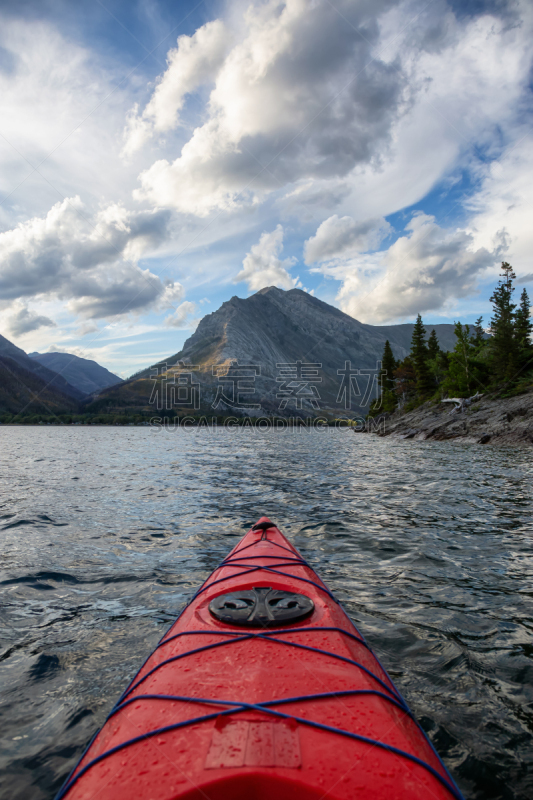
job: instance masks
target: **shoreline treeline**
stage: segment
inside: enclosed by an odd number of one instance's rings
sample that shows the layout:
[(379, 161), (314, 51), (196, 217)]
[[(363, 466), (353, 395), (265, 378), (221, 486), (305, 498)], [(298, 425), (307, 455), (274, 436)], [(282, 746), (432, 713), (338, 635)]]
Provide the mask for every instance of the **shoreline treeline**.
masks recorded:
[(492, 391), (506, 392), (512, 394), (525, 390), (533, 381), (533, 348), (532, 337), (533, 325), (530, 314), (530, 302), (526, 288), (522, 291), (519, 303), (513, 303), (515, 273), (509, 263), (502, 261), (500, 278), (491, 296), (493, 311), (487, 332), (483, 327), (483, 318), (479, 317), (472, 326), (455, 323), (456, 344), (452, 352), (442, 351), (434, 329), (426, 340), (427, 332), (420, 313), (414, 327), (409, 355), (402, 360), (395, 360), (390, 343), (386, 341), (382, 358), (383, 378), (381, 396), (370, 405), (369, 417), (385, 412), (391, 413), (399, 408), (409, 411), (429, 400), (441, 400), (447, 397), (463, 398)]

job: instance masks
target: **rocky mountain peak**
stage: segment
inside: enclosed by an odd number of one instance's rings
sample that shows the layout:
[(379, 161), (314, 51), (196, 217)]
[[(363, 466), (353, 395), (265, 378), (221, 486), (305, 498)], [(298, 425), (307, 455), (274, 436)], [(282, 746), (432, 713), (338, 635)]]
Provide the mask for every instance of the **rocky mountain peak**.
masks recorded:
[[(409, 351), (413, 324), (381, 327), (363, 324), (338, 309), (300, 289), (283, 290), (270, 285), (247, 298), (232, 297), (216, 311), (205, 316), (194, 333), (185, 343), (181, 351), (160, 363), (159, 369), (172, 367), (181, 362), (194, 368), (195, 380), (200, 381), (203, 409), (212, 413), (229, 413), (231, 405), (216, 403), (220, 374), (229, 368), (247, 366), (253, 375), (254, 397), (249, 402), (259, 407), (250, 413), (314, 413), (326, 409), (334, 413), (361, 412), (369, 378), (368, 370), (376, 370), (388, 337), (396, 358), (403, 358)], [(296, 375), (314, 370), (316, 379), (304, 403), (295, 397), (282, 406), (284, 389), (280, 392), (284, 371), (294, 368)], [(138, 395), (150, 389), (150, 369), (135, 376), (128, 389)], [(353, 392), (348, 406), (341, 390), (342, 372), (347, 366), (354, 374)], [(442, 347), (450, 350), (454, 340), (453, 325), (435, 326)], [(104, 391), (115, 395), (123, 390), (118, 387)], [(358, 377), (357, 370), (367, 370)], [(238, 410), (247, 413), (241, 404)]]

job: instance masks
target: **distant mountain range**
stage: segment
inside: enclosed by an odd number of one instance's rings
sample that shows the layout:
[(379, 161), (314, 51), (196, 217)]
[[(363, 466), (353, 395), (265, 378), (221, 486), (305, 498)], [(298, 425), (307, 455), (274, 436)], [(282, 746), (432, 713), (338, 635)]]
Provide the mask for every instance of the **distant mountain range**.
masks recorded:
[(6, 356), (0, 356), (0, 414), (40, 414), (44, 415), (66, 413), (76, 413), (79, 408), (79, 402), (72, 395), (63, 392), (34, 372), (26, 369), (18, 361)]
[[(213, 313), (206, 316), (179, 352), (123, 381), (93, 361), (64, 353), (27, 354), (0, 335), (0, 413), (14, 413), (26, 409), (27, 413), (46, 413), (43, 407), (66, 411), (159, 414), (175, 412), (180, 414), (305, 416), (320, 414), (364, 413), (376, 389), (377, 364), (382, 355), (385, 342), (388, 338), (396, 358), (404, 358), (410, 350), (413, 324), (374, 326), (361, 323), (334, 307), (298, 289), (284, 291), (275, 287), (268, 287), (245, 299), (233, 297)], [(442, 350), (452, 350), (455, 344), (454, 326), (450, 324), (428, 326), (428, 335), (434, 326)]]
[(28, 354), (0, 334), (0, 413), (36, 413), (40, 414), (55, 413), (74, 413), (78, 411), (81, 403), (91, 395), (108, 386), (121, 382), (119, 378), (93, 361), (64, 353)]
[(85, 395), (96, 393), (102, 389), (123, 382), (120, 378), (93, 360), (85, 359), (71, 354), (59, 352), (51, 352), (40, 354), (36, 352), (28, 354), (30, 357), (45, 367), (61, 375), (73, 386)]
[[(331, 413), (364, 411), (371, 395), (375, 393), (374, 375), (387, 338), (390, 342), (396, 358), (404, 358), (410, 349), (413, 324), (378, 326), (363, 324), (334, 307), (298, 289), (286, 291), (269, 286), (244, 300), (234, 296), (213, 313), (203, 318), (196, 331), (185, 343), (181, 351), (143, 371), (117, 386), (104, 389), (96, 402), (97, 407), (161, 413), (170, 407), (184, 413), (228, 414), (233, 413), (249, 415), (274, 414), (283, 416), (327, 411)], [(450, 324), (428, 326), (428, 335), (434, 326), (442, 350), (452, 350), (455, 343), (454, 326)]]
[(42, 380), (45, 385), (66, 395), (77, 400), (82, 400), (85, 394), (69, 383), (66, 378), (60, 375), (46, 366), (31, 358), (21, 349), (4, 337), (0, 335), (0, 356), (11, 359), (28, 372), (32, 373), (38, 378)]

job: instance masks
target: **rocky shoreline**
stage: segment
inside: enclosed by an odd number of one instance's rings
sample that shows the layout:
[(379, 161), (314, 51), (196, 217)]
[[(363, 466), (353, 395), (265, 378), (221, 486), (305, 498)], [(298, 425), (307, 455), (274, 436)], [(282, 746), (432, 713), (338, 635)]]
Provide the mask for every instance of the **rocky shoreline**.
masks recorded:
[(467, 443), (492, 444), (507, 444), (529, 446), (533, 445), (533, 386), (528, 391), (512, 397), (496, 397), (488, 394), (475, 399), (472, 403), (461, 408), (451, 408), (449, 403), (426, 403), (409, 412), (399, 410), (374, 421), (376, 435), (404, 439), (445, 441), (443, 440), (460, 440)]

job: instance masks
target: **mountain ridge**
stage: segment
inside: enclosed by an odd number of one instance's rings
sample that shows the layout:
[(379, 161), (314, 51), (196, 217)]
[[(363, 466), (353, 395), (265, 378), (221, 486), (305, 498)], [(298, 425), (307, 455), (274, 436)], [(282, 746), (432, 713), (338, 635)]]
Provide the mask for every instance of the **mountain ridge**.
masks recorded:
[[(57, 353), (30, 355), (0, 334), (0, 414), (28, 414), (52, 415), (77, 413), (81, 411), (81, 405), (91, 399), (91, 394), (99, 392), (107, 380), (107, 386), (123, 381), (95, 362), (80, 358), (71, 354)], [(61, 371), (52, 368), (52, 364), (59, 366), (70, 377), (75, 379), (72, 384)], [(90, 375), (98, 377), (99, 384)]]
[[(154, 377), (161, 383), (173, 379), (171, 368), (181, 363), (180, 371), (185, 372), (188, 364), (200, 386), (202, 412), (225, 413), (232, 410), (254, 415), (263, 414), (316, 413), (322, 410), (332, 413), (362, 413), (366, 394), (365, 386), (370, 379), (369, 371), (375, 371), (388, 337), (396, 358), (403, 358), (409, 353), (413, 322), (397, 326), (372, 326), (358, 321), (338, 309), (299, 289), (286, 291), (273, 287), (267, 287), (244, 299), (234, 296), (201, 320), (196, 330), (186, 341), (180, 351), (138, 373), (119, 386), (102, 390), (100, 401), (150, 409), (150, 397), (154, 397)], [(229, 370), (230, 377), (244, 366), (256, 373), (248, 378), (255, 390), (255, 397), (232, 405), (220, 399), (220, 371)], [(284, 380), (281, 365), (292, 365), (309, 376), (312, 365), (316, 366), (316, 378), (307, 382), (311, 388), (297, 396), (293, 393), (285, 404), (290, 387)], [(350, 403), (346, 407), (346, 400), (339, 402), (343, 371), (346, 365), (353, 371), (367, 370), (349, 379)], [(454, 340), (454, 325), (434, 326), (443, 349), (452, 349)]]
[(33, 374), (43, 381), (46, 386), (51, 386), (56, 390), (78, 401), (84, 400), (85, 394), (72, 385), (61, 375), (28, 356), (25, 351), (15, 345), (2, 335), (0, 335), (0, 356), (10, 358), (28, 372)]
[(78, 411), (79, 403), (75, 398), (60, 391), (50, 382), (46, 382), (36, 373), (28, 370), (19, 362), (6, 355), (0, 355), (0, 414), (41, 414), (46, 416), (67, 413), (74, 413)]
[[(184, 344), (181, 350), (165, 359), (169, 365), (185, 358), (191, 363), (196, 363), (193, 357), (197, 356), (203, 364), (210, 350), (224, 357), (233, 358), (232, 353), (224, 353), (224, 347), (218, 334), (219, 345), (216, 349), (212, 347), (215, 340), (211, 328), (218, 323), (218, 316), (224, 312), (228, 318), (225, 322), (226, 329), (237, 310), (249, 317), (247, 304), (255, 298), (267, 296), (269, 301), (276, 305), (284, 314), (288, 311), (279, 300), (288, 297), (290, 303), (295, 299), (314, 307), (317, 312), (324, 313), (358, 334), (367, 333), (378, 338), (382, 350), (378, 352), (372, 347), (372, 356), (380, 359), (385, 341), (388, 337), (396, 359), (404, 358), (409, 352), (414, 323), (403, 323), (398, 325), (374, 326), (359, 321), (338, 309), (300, 289), (284, 290), (272, 286), (262, 289), (245, 299), (234, 296), (222, 304), (219, 309), (205, 316), (201, 321), (197, 329)], [(442, 349), (451, 350), (455, 343), (454, 328), (452, 324), (442, 323), (428, 327), (428, 334), (434, 327)], [(135, 374), (135, 378), (147, 375), (152, 367)], [(256, 319), (250, 319), (252, 330)], [(333, 330), (323, 335), (332, 335)], [(223, 340), (227, 341), (227, 330)]]
[(87, 359), (68, 353), (57, 352), (37, 353), (29, 353), (29, 357), (62, 376), (73, 386), (86, 395), (97, 393), (102, 389), (122, 382), (122, 379), (115, 375), (92, 359)]

